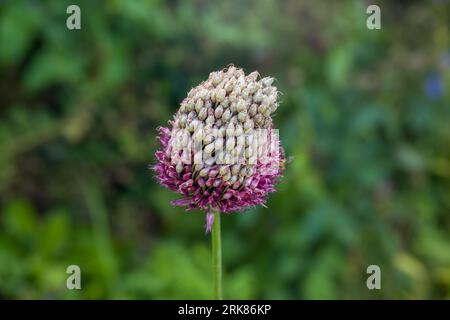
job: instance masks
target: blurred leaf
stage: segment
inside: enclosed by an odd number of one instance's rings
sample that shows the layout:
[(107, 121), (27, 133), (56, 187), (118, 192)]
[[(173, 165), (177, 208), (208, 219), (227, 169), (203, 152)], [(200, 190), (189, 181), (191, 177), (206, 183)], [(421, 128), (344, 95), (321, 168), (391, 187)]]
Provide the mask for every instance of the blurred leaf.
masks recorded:
[(25, 238), (36, 235), (37, 227), (38, 226), (36, 213), (30, 202), (23, 200), (16, 199), (18, 200), (13, 200), (8, 203), (3, 210), (3, 227), (7, 233), (19, 238)]

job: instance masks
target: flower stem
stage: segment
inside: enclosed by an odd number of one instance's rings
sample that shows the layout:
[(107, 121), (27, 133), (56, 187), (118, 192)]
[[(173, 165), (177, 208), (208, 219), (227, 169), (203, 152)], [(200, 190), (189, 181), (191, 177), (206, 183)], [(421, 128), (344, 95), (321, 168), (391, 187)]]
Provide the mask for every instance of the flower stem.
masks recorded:
[(214, 299), (219, 300), (223, 300), (222, 293), (222, 259), (221, 236), (221, 229), (220, 212), (215, 212), (214, 214), (215, 218), (213, 223), (212, 232), (212, 262), (213, 272), (214, 294)]

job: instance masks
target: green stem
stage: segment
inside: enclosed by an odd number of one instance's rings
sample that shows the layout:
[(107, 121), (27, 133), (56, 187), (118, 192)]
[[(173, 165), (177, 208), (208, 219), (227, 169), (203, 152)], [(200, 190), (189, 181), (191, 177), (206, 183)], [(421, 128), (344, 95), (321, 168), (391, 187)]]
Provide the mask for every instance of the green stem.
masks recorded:
[(222, 293), (222, 259), (221, 236), (221, 229), (220, 212), (215, 212), (214, 215), (215, 217), (212, 228), (212, 256), (213, 272), (214, 294), (214, 299), (219, 300), (223, 300)]

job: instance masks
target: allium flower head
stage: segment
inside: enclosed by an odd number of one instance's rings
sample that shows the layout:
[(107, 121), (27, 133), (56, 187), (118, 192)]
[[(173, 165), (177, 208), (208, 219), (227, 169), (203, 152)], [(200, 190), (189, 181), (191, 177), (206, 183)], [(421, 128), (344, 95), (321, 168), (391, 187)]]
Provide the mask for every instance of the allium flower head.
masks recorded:
[(156, 152), (157, 164), (152, 167), (156, 171), (157, 178), (162, 185), (183, 195), (183, 198), (173, 201), (175, 205), (187, 206), (187, 211), (199, 208), (206, 212), (206, 230), (210, 231), (214, 219), (213, 210), (227, 213), (241, 211), (251, 206), (264, 205), (269, 192), (275, 191), (274, 187), (284, 168), (284, 153), (278, 139), (278, 131), (274, 129), (271, 116), (278, 108), (278, 91), (272, 84), (274, 79), (269, 77), (261, 79), (256, 71), (246, 75), (242, 69), (231, 66), (224, 70), (211, 73), (208, 79), (190, 91), (167, 128), (163, 127), (159, 128), (160, 150)]

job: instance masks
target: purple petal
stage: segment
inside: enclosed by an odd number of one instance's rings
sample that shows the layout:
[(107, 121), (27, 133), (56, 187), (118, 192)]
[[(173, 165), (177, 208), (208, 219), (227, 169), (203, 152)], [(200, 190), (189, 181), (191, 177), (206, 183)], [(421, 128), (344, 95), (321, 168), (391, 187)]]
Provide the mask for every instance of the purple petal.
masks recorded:
[(210, 212), (209, 211), (206, 215), (206, 223), (205, 227), (206, 231), (206, 234), (211, 232), (212, 231), (212, 227), (214, 220), (214, 214)]

